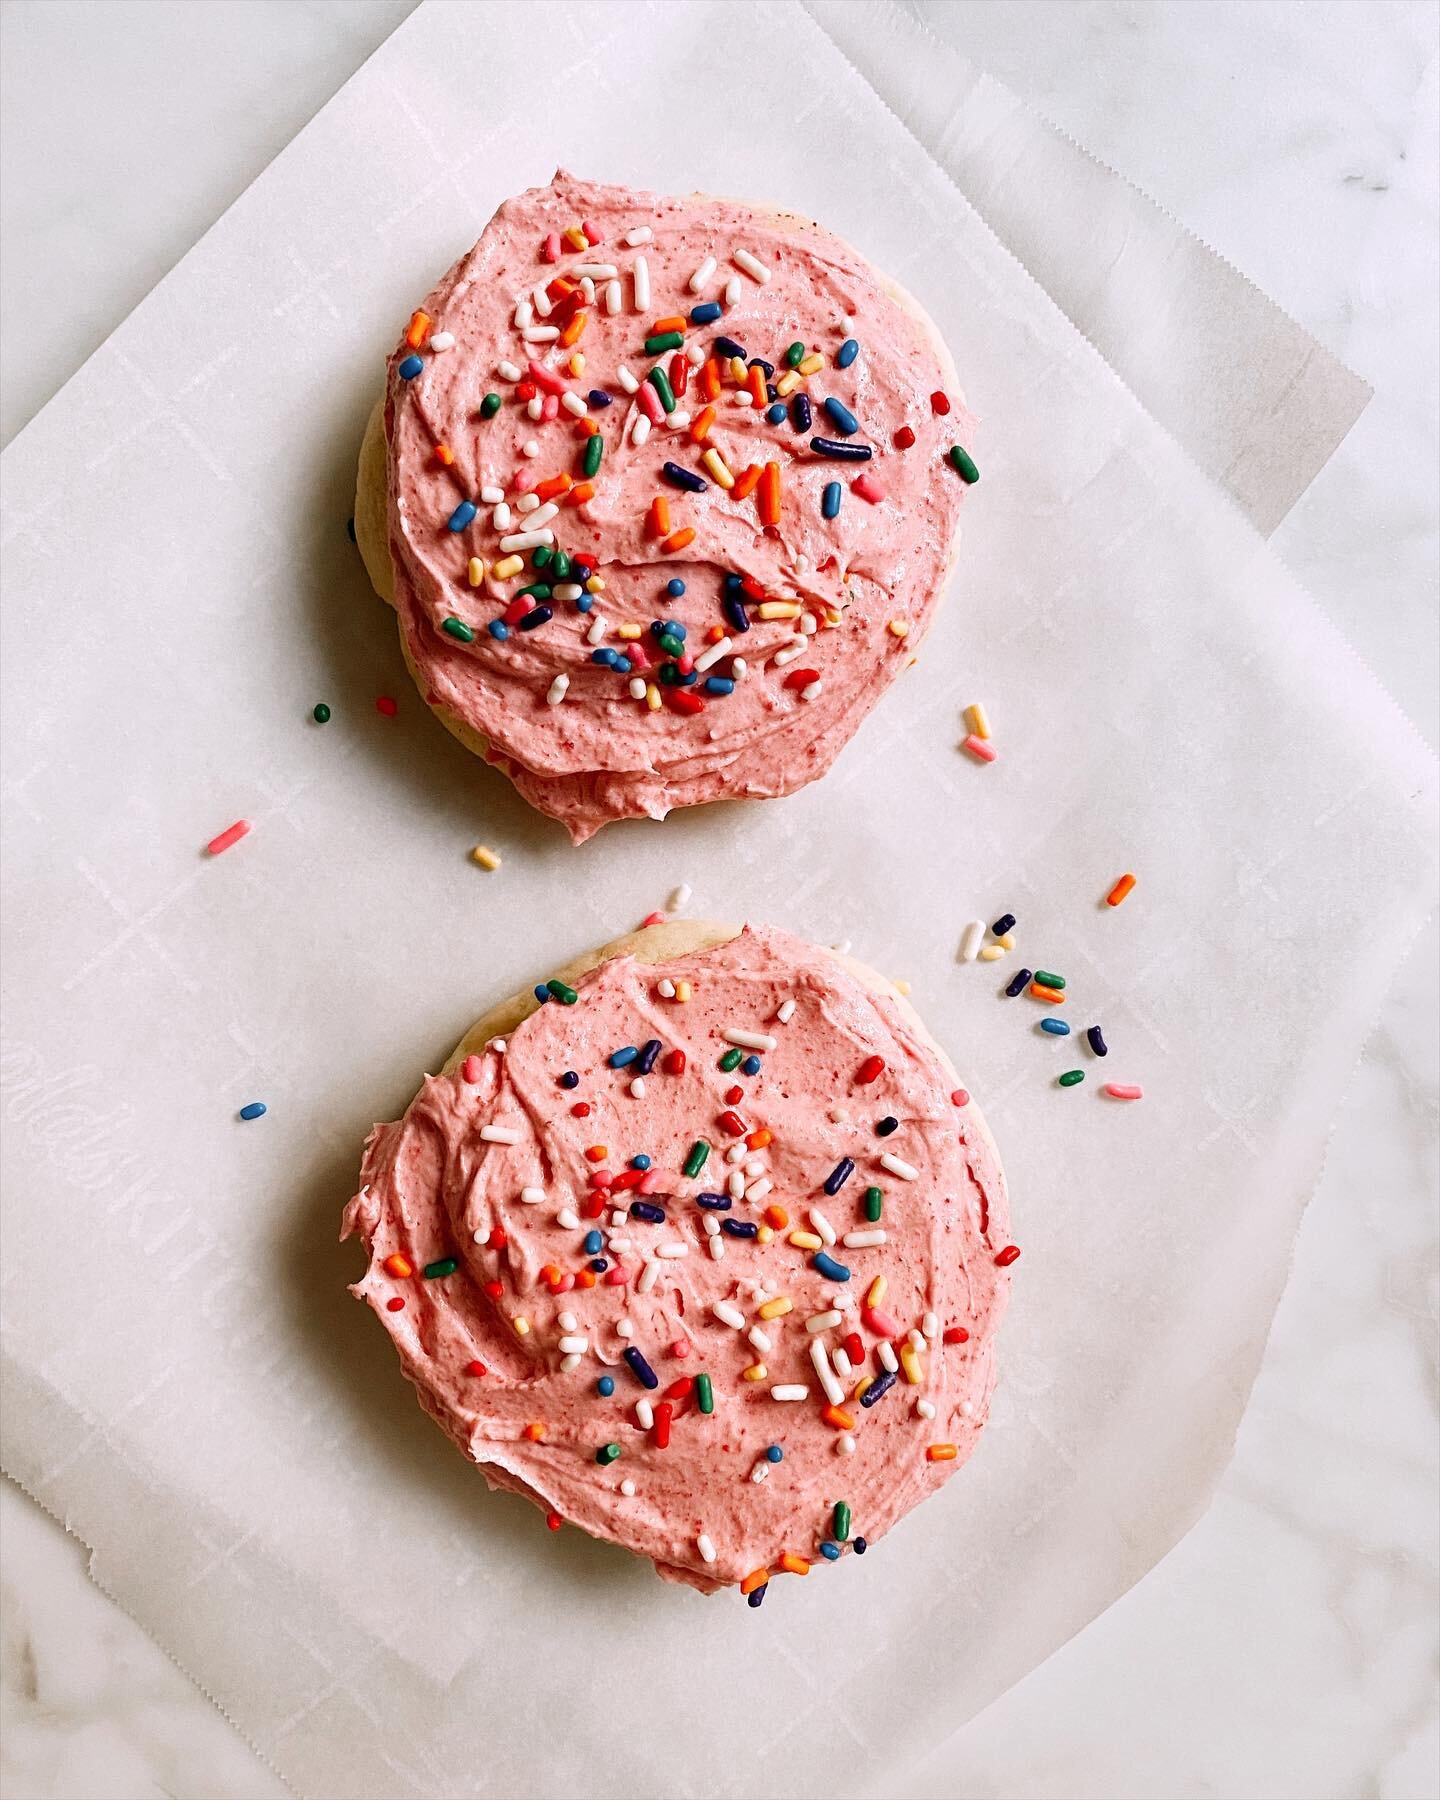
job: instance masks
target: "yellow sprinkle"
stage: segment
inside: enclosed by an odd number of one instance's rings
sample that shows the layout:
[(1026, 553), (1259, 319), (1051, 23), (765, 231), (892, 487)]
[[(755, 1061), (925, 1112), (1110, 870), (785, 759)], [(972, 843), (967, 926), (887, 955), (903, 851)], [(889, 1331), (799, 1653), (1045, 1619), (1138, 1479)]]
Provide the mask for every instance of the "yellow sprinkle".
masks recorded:
[(530, 1326), (528, 1319), (523, 1316), (517, 1315), (512, 1318), (512, 1325), (517, 1335), (523, 1336), (529, 1334)]
[(470, 557), (468, 565), (468, 575), (469, 585), (473, 588), (479, 587), (485, 578), (486, 570), (486, 563), (480, 557)]
[(481, 844), (475, 846), (471, 852), (472, 858), (476, 863), (488, 870), (495, 870), (500, 868), (502, 864), (500, 856), (486, 845)]
[(738, 357), (731, 357), (729, 364), (729, 371), (736, 382), (743, 384), (748, 380), (748, 368), (744, 360)]
[(766, 1379), (769, 1371), (764, 1363), (756, 1363), (742, 1371), (742, 1378), (748, 1381), (757, 1382)]
[(802, 377), (814, 374), (824, 367), (824, 358), (819, 352), (812, 352), (797, 365), (798, 372)]
[(702, 461), (720, 487), (727, 490), (734, 487), (734, 477), (717, 449), (711, 448), (705, 452)]
[(783, 374), (775, 384), (777, 393), (781, 397), (786, 397), (802, 384), (803, 378), (796, 370), (792, 369)]
[(1015, 939), (1013, 933), (1006, 932), (995, 939), (996, 944), (1004, 951), (1013, 951), (1015, 947)]
[(867, 1376), (861, 1380), (853, 1391), (852, 1399), (858, 1402), (863, 1396), (872, 1384), (874, 1378)]
[(824, 1241), (816, 1234), (798, 1229), (790, 1234), (788, 1241), (792, 1246), (808, 1250), (817, 1251), (824, 1247)]
[(871, 1283), (866, 1295), (865, 1304), (872, 1309), (878, 1307), (884, 1299), (888, 1285), (886, 1277), (878, 1274)]
[(597, 574), (588, 578), (585, 584), (586, 590), (591, 593), (599, 593), (605, 591), (605, 579)]
[(585, 367), (585, 356), (583, 352), (577, 350), (571, 355), (568, 365), (569, 373), (576, 378), (583, 375)]
[(565, 242), (575, 251), (587, 250), (590, 246), (589, 240), (581, 229), (577, 226), (572, 226), (562, 234)]
[(774, 1238), (774, 1230), (769, 1226), (761, 1223), (757, 1228), (756, 1240), (757, 1244), (766, 1244)]
[(797, 602), (777, 601), (763, 601), (757, 609), (758, 615), (762, 620), (791, 619), (800, 616), (801, 608)]
[(904, 996), (908, 996), (911, 991), (911, 985), (909, 980), (897, 980), (892, 983), (898, 993)]
[(506, 580), (519, 573), (524, 566), (523, 558), (513, 554), (505, 557), (495, 564), (493, 571), (495, 578), (501, 580)]
[(759, 1317), (764, 1320), (770, 1320), (787, 1314), (793, 1310), (793, 1302), (787, 1297), (781, 1296), (764, 1303), (759, 1309)]
[(1005, 954), (1004, 946), (998, 944), (983, 946), (979, 952), (979, 960), (986, 962), (992, 962), (997, 960)]
[(685, 979), (676, 984), (676, 1002), (685, 1003), (692, 998), (692, 990), (690, 982)]
[(628, 622), (618, 626), (616, 635), (623, 640), (631, 641), (639, 639), (642, 634), (642, 627), (638, 623)]
[(907, 1383), (911, 1385), (923, 1385), (924, 1371), (917, 1352), (913, 1345), (907, 1344), (900, 1352), (900, 1360)]
[(985, 706), (977, 701), (966, 708), (966, 718), (970, 731), (977, 737), (988, 740), (992, 736)]
[(908, 636), (909, 624), (905, 619), (893, 618), (888, 623), (887, 628), (894, 637), (902, 640)]
[(661, 696), (657, 684), (652, 683), (647, 686), (646, 695), (646, 702), (648, 710), (653, 713), (659, 711), (661, 706)]

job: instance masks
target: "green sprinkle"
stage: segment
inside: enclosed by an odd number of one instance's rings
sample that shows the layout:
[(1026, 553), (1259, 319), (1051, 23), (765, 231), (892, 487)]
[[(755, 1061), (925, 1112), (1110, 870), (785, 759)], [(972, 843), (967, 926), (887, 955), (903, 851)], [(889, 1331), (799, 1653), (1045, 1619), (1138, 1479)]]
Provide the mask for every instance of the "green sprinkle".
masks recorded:
[(696, 1377), (696, 1391), (698, 1408), (701, 1414), (708, 1415), (714, 1413), (714, 1402), (712, 1381), (709, 1373), (701, 1372)]
[(670, 383), (663, 370), (657, 367), (650, 371), (647, 378), (660, 398), (664, 411), (668, 414), (674, 411), (676, 407), (675, 397)]
[(1085, 1071), (1076, 1069), (1063, 1073), (1058, 1078), (1058, 1086), (1069, 1087), (1082, 1083), (1085, 1078)]
[(584, 449), (582, 463), (583, 474), (587, 477), (594, 477), (600, 469), (604, 450), (603, 434), (597, 431), (588, 437)]
[(502, 404), (502, 397), (497, 393), (491, 392), (486, 394), (481, 403), (480, 412), (482, 418), (487, 420), (493, 417), (499, 410)]
[(1058, 990), (1064, 990), (1066, 986), (1066, 981), (1064, 977), (1042, 970), (1035, 970), (1033, 980), (1038, 984)]
[(596, 1451), (596, 1462), (603, 1466), (609, 1465), (619, 1458), (621, 1454), (621, 1446), (615, 1442), (609, 1442)]
[(677, 659), (685, 654), (685, 645), (683, 641), (668, 632), (659, 636), (657, 640), (659, 647), (668, 655)]
[(719, 1060), (719, 1067), (722, 1071), (729, 1072), (734, 1070), (743, 1059), (743, 1052), (737, 1048), (733, 1048), (726, 1051)]
[(447, 634), (462, 642), (468, 643), (474, 641), (474, 633), (467, 623), (452, 615), (443, 621), (442, 628)]
[(864, 1196), (865, 1216), (869, 1222), (876, 1222), (882, 1217), (883, 1193), (879, 1187), (871, 1186), (866, 1191)]
[(312, 716), (316, 723), (323, 724), (329, 721), (331, 717), (331, 708), (325, 703), (321, 702), (316, 704), (313, 709)]
[(447, 1257), (426, 1265), (423, 1270), (424, 1279), (438, 1279), (449, 1275), (455, 1272), (458, 1266), (458, 1260), (453, 1257)]
[(578, 998), (577, 992), (557, 978), (552, 978), (547, 981), (546, 985), (553, 998), (565, 1005), (574, 1005)]
[(571, 559), (568, 553), (562, 550), (556, 549), (553, 554), (553, 558), (550, 565), (552, 580), (557, 583), (562, 583), (568, 580), (571, 574)]
[(973, 484), (979, 481), (979, 469), (962, 445), (955, 445), (948, 453), (948, 459), (966, 484)]
[(533, 551), (531, 555), (532, 566), (537, 569), (542, 569), (552, 561), (556, 553), (551, 545), (539, 545)]
[(683, 1175), (692, 1178), (700, 1173), (709, 1155), (710, 1147), (707, 1141), (701, 1139), (694, 1142), (683, 1164)]
[(552, 587), (547, 583), (532, 583), (517, 589), (514, 598), (532, 596), (541, 601), (548, 601), (552, 596)]
[(789, 367), (795, 369), (806, 357), (806, 347), (802, 342), (796, 341), (787, 348), (784, 360)]
[(667, 351), (679, 349), (683, 346), (684, 338), (680, 332), (672, 331), (649, 336), (643, 345), (646, 355), (657, 356)]
[(832, 1535), (835, 1540), (842, 1543), (848, 1540), (851, 1526), (851, 1509), (847, 1502), (837, 1501), (834, 1506)]

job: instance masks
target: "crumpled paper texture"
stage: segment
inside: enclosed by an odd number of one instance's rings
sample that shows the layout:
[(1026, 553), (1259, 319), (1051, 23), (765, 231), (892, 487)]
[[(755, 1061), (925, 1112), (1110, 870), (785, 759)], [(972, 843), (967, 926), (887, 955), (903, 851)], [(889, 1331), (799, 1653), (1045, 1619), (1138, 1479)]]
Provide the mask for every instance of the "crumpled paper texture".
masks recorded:
[[(1434, 762), (1230, 499), (1208, 482), (797, 6), (423, 7), (4, 455), (5, 914), (11, 945), (4, 1057), (6, 1469), (95, 1549), (95, 1571), (299, 1791), (323, 1796), (871, 1794), (1125, 1590), (1198, 1516), (1228, 1455), (1328, 1126), (1384, 984), (1433, 898)], [(1021, 1246), (992, 1422), (973, 1464), (860, 1562), (776, 1585), (763, 1612), (666, 1587), (643, 1565), (492, 1493), (418, 1410), (382, 1334), (344, 1291), (358, 1253), (334, 1240), (368, 1125), (395, 1114), (485, 1005), (637, 921), (683, 879), (699, 912), (777, 921), (900, 976), (982, 1102), (1005, 1155)], [(983, 428), (958, 577), (925, 652), (823, 781), (788, 800), (610, 828), (578, 852), (427, 717), (345, 533), (357, 443), (397, 323), (505, 196), (561, 164), (640, 184), (748, 193), (814, 212), (917, 293), (949, 340)], [(1075, 1050), (1039, 1037), (1031, 1004), (999, 1000), (1005, 969), (955, 965), (959, 927), (1013, 909), (1026, 960), (1068, 973), (1072, 1023), (1105, 1023), (1109, 1077), (1145, 1083), (1138, 1107), (1053, 1085)], [(957, 753), (964, 704), (988, 704), (1002, 756), (986, 769)], [(201, 846), (240, 815), (253, 835), (213, 862)], [(725, 43), (761, 46), (732, 80), (715, 63)], [(1132, 866), (1141, 885), (1115, 913), (1102, 896)], [(493, 875), (467, 861), (477, 839), (505, 857)]]

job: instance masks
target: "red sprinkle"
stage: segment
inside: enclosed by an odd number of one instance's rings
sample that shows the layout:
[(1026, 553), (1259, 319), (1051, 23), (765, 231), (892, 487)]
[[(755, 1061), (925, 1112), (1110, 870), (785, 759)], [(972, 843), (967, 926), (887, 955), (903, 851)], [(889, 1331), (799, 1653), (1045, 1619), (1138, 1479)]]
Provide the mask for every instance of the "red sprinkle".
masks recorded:
[(514, 598), (506, 607), (502, 615), (504, 622), (511, 626), (518, 624), (520, 620), (526, 617), (531, 608), (531, 596)]
[(593, 1190), (586, 1200), (581, 1210), (582, 1216), (588, 1218), (599, 1218), (605, 1209), (606, 1199), (606, 1189), (598, 1188)]
[(970, 1098), (967, 1090), (960, 1088), (953, 1091), (950, 1097), (952, 1104), (958, 1107), (962, 1107), (969, 1104)]
[(704, 703), (687, 689), (672, 687), (665, 691), (666, 702), (674, 711), (693, 716), (701, 713), (705, 710)]
[(858, 1367), (865, 1361), (865, 1352), (863, 1343), (857, 1332), (850, 1331), (843, 1340), (843, 1347), (852, 1364)]
[[(663, 1398), (667, 1401), (683, 1401), (689, 1397), (694, 1387), (693, 1379), (687, 1376), (682, 1376), (673, 1382), (664, 1391)], [(684, 1340), (680, 1340), (673, 1348), (678, 1356)], [(688, 1344), (685, 1344), (685, 1349), (688, 1354)]]
[(674, 1408), (669, 1402), (661, 1402), (655, 1410), (654, 1441), (657, 1448), (662, 1449), (669, 1447)]
[(946, 1344), (957, 1344), (967, 1342), (970, 1334), (966, 1328), (959, 1326), (946, 1328), (942, 1336), (942, 1342)]
[(951, 403), (947, 395), (942, 390), (931, 393), (930, 400), (932, 411), (936, 414), (942, 416), (948, 415), (951, 410)]
[(461, 1070), (462, 1078), (468, 1083), (474, 1084), (480, 1082), (483, 1063), (477, 1054), (469, 1054), (463, 1061)]
[(546, 1515), (546, 1526), (552, 1531), (558, 1531), (562, 1526), (564, 1522), (561, 1516), (557, 1512), (549, 1511)]
[(1006, 1267), (1014, 1263), (1021, 1254), (1020, 1248), (1013, 1244), (1007, 1246), (998, 1253), (994, 1259), (997, 1266)]
[(744, 1097), (744, 1089), (737, 1085), (726, 1090), (724, 1097), (727, 1105), (733, 1106), (739, 1103)]
[(503, 1284), (496, 1279), (483, 1284), (483, 1291), (490, 1299), (498, 1301), (503, 1296)]
[(473, 1376), (483, 1376), (488, 1372), (485, 1365), (478, 1360), (471, 1360), (466, 1366), (466, 1372)]
[(684, 1073), (686, 1066), (686, 1055), (681, 1049), (671, 1049), (663, 1058), (662, 1067), (667, 1074), (678, 1075)]
[(858, 1083), (866, 1084), (874, 1082), (884, 1070), (886, 1065), (883, 1059), (877, 1055), (871, 1055), (865, 1059), (858, 1070), (855, 1078)]
[(787, 689), (798, 690), (807, 686), (811, 683), (820, 679), (819, 671), (814, 669), (801, 669), (790, 673), (786, 677), (783, 684)]
[(384, 716), (392, 718), (398, 714), (398, 703), (393, 697), (381, 695), (375, 702), (376, 710)]
[(916, 440), (915, 432), (907, 425), (901, 427), (894, 433), (893, 442), (896, 448), (905, 449), (913, 446)]
[(208, 854), (219, 856), (251, 832), (252, 827), (249, 821), (239, 820), (207, 843)]
[(627, 1191), (639, 1186), (644, 1178), (644, 1171), (632, 1169), (627, 1169), (616, 1175), (610, 1185), (611, 1193)]
[(646, 916), (641, 922), (641, 929), (664, 924), (666, 921), (666, 916), (663, 912), (655, 911)]
[(492, 1228), (487, 1241), (489, 1247), (496, 1249), (504, 1249), (508, 1243), (508, 1235), (502, 1227), (497, 1226)]
[(591, 1108), (589, 1103), (581, 1101), (574, 1103), (570, 1109), (573, 1117), (585, 1117), (589, 1115)]
[(731, 1136), (745, 1136), (748, 1127), (736, 1112), (728, 1110), (720, 1115), (719, 1123)]
[(405, 1305), (404, 1297), (396, 1296), (387, 1301), (387, 1311), (395, 1312), (403, 1309)]

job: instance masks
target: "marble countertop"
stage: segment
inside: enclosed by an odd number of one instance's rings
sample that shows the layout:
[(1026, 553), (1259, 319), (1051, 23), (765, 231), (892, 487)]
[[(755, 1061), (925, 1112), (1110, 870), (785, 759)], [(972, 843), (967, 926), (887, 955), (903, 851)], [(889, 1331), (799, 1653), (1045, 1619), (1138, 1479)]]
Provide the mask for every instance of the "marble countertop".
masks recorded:
[[(1424, 1800), (1440, 1787), (1440, 1712), (1436, 1700), (1436, 1032), (1440, 937), (1432, 920), (1384, 1001), (1335, 1128), (1233, 1464), (1207, 1517), (1137, 1588), (895, 1787), (896, 1796), (1363, 1796)], [(1435, 642), (1437, 339), (1437, 51), (1434, 7), (1402, 0), (1154, 0), (930, 0), (926, 21), (1199, 232), (1375, 386), (1375, 402), (1276, 535), (1278, 549), (1434, 744), (1440, 736), (1440, 666)], [(3, 437), (12, 436), (410, 9), (405, 0), (9, 0), (1, 13), (3, 96)], [(0, 1789), (8, 1798), (279, 1795), (283, 1791), (218, 1713), (132, 1622), (87, 1581), (84, 1551), (20, 1493), (0, 1483), (4, 1600)]]

